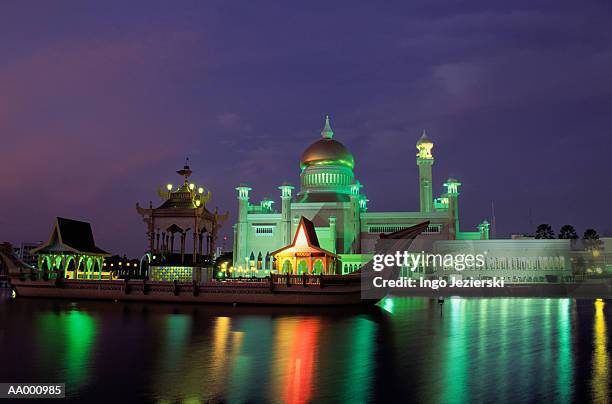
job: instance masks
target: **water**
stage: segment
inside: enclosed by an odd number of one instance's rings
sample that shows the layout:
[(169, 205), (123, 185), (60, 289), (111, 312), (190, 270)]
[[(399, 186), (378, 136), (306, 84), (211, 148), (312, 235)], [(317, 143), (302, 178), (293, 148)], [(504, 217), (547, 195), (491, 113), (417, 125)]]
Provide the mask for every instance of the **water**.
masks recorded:
[(0, 304), (0, 382), (65, 382), (69, 397), (89, 402), (132, 401), (163, 402), (373, 402), (464, 402), (519, 401), (546, 402), (607, 401), (611, 394), (610, 350), (610, 303), (565, 299), (447, 299), (441, 308), (435, 300), (424, 298), (392, 298), (370, 311), (315, 309), (254, 308), (98, 302), (78, 302), (18, 299), (10, 302), (7, 295)]

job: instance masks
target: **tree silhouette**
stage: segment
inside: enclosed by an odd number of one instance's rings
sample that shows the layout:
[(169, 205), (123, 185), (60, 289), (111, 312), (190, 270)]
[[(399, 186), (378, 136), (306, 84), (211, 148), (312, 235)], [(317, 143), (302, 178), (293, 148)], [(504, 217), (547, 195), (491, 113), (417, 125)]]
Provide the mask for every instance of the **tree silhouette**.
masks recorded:
[(570, 240), (578, 239), (578, 236), (574, 227), (571, 225), (565, 224), (567, 225), (562, 226), (559, 233), (558, 238), (561, 239), (572, 239)]
[(552, 227), (548, 224), (541, 224), (537, 227), (535, 237), (537, 239), (554, 239), (555, 237), (554, 231), (553, 231)]
[(585, 249), (593, 251), (594, 250), (599, 250), (601, 246), (602, 242), (599, 238), (599, 236), (596, 230), (592, 229), (588, 229), (584, 232), (583, 237), (585, 248)]

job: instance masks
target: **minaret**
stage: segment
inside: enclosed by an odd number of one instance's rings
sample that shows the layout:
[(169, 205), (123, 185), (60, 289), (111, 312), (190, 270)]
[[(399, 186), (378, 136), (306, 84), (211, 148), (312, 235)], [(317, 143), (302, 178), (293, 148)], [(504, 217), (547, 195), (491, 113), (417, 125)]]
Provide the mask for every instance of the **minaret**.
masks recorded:
[(244, 261), (247, 254), (248, 224), (249, 191), (252, 189), (245, 184), (240, 184), (236, 189), (238, 192), (239, 209), (238, 216), (237, 236), (236, 251), (234, 259), (234, 265), (237, 266)]
[(433, 147), (433, 143), (427, 136), (426, 132), (424, 130), (416, 145), (418, 150), (416, 162), (419, 168), (419, 184), (420, 206), (420, 212), (424, 213), (433, 212), (432, 182), (432, 166), (434, 162), (434, 159), (431, 152)]
[(334, 216), (330, 216), (329, 219), (330, 238), (331, 242), (331, 252), (336, 253), (337, 237), (336, 221), (336, 217)]
[(291, 202), (293, 186), (287, 183), (283, 183), (279, 188), (281, 191), (281, 222), (282, 239), (283, 245), (287, 245), (291, 243), (292, 239), (291, 224)]
[[(361, 214), (360, 201), (362, 198), (361, 192), (362, 184), (356, 179), (351, 188), (350, 202), (351, 204), (351, 216), (348, 222), (350, 232), (344, 233), (345, 245), (347, 241), (351, 242), (349, 253), (353, 254), (357, 254), (361, 253), (361, 244), (360, 240), (361, 224)], [(346, 252), (346, 246), (344, 251)]]
[(458, 189), (461, 184), (457, 179), (449, 178), (443, 185), (447, 188), (446, 195), (449, 202), (448, 208), (449, 222), (449, 227), (450, 239), (457, 239), (457, 235), (460, 231), (459, 228), (458, 205), (458, 197), (459, 193)]
[(483, 240), (488, 240), (489, 238), (489, 226), (490, 226), (487, 220), (485, 220), (477, 226), (480, 234), (480, 239)]

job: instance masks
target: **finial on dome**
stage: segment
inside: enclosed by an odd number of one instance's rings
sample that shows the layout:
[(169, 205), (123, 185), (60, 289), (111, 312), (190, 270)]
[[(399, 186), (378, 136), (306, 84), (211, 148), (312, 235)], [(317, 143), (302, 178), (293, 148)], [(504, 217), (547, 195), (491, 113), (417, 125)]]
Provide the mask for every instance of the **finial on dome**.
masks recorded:
[(423, 130), (421, 137), (418, 139), (417, 143), (417, 147), (418, 147), (423, 144), (433, 144), (433, 143), (429, 138), (427, 135), (426, 130)]
[(326, 115), (325, 120), (325, 124), (323, 129), (321, 133), (322, 137), (328, 139), (332, 139), (333, 136), (333, 132), (331, 128), (329, 119), (329, 115)]
[(183, 169), (176, 171), (177, 173), (178, 174), (184, 177), (184, 183), (187, 184), (188, 182), (188, 177), (191, 176), (192, 172), (189, 165), (189, 159), (190, 158), (186, 157), (185, 165), (184, 165)]

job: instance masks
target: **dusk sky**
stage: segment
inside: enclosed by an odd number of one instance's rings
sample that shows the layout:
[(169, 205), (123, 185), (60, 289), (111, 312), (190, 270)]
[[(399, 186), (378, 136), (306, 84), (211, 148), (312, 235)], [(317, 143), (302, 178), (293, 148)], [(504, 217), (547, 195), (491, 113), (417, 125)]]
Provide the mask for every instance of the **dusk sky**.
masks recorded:
[(5, 1), (0, 4), (0, 186), (0, 241), (35, 242), (48, 239), (55, 216), (91, 221), (98, 246), (114, 253), (140, 256), (146, 248), (146, 229), (134, 205), (159, 204), (157, 186), (181, 181), (175, 171), (190, 157), (194, 181), (207, 187), (214, 193), (208, 208), (231, 212), (224, 231), (229, 234), (238, 210), (234, 187), (243, 181), (253, 187), (252, 203), (268, 195), (280, 209), (279, 185), (284, 181), (299, 184), (299, 159), (304, 149), (319, 137), (325, 114), (330, 114), (335, 136), (355, 154), (357, 176), (363, 184), (371, 211), (418, 211), (418, 178), (415, 143), (424, 128), (435, 144), (434, 191), (437, 197), (447, 177), (461, 180), (460, 213), (462, 230), (473, 231), (482, 219), (491, 220), (491, 202), (495, 204), (498, 237), (531, 232), (538, 223), (550, 223), (556, 231), (565, 223), (573, 224), (581, 235), (588, 226), (612, 237), (609, 176), (612, 172), (612, 8), (610, 1), (447, 1), (415, 0), (394, 2), (136, 1), (125, 2)]

